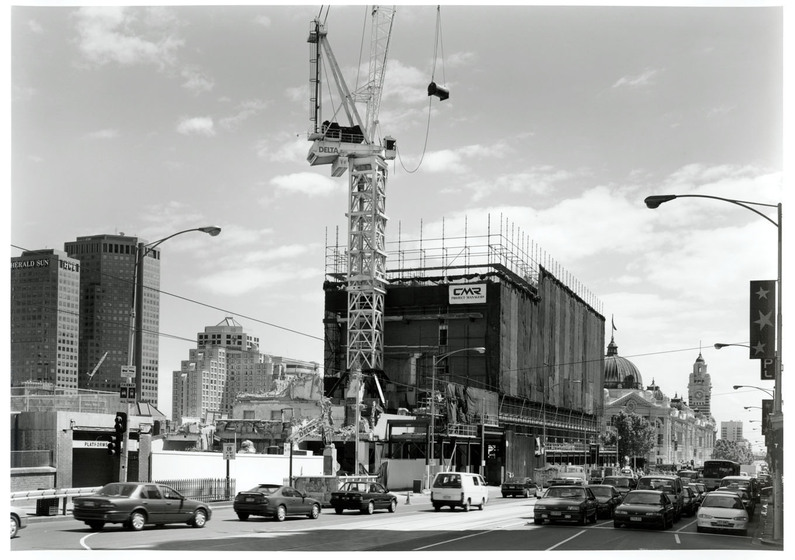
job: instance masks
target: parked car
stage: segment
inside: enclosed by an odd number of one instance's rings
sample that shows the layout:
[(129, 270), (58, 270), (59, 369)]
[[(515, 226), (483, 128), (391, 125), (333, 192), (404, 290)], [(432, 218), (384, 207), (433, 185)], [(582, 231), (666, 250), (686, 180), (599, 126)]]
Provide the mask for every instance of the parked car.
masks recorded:
[(11, 531), (10, 538), (12, 539), (16, 537), (18, 533), (18, 531), (26, 527), (27, 523), (27, 514), (23, 509), (12, 506), (10, 507), (11, 527)]
[(532, 478), (528, 477), (514, 477), (508, 479), (501, 484), (501, 493), (503, 498), (518, 496), (521, 496), (525, 498), (533, 497), (537, 497), (542, 494), (542, 489), (536, 484)]
[(90, 528), (96, 531), (100, 530), (108, 523), (119, 523), (129, 530), (141, 531), (148, 524), (160, 525), (178, 523), (184, 523), (196, 528), (203, 528), (212, 515), (211, 507), (204, 502), (187, 498), (167, 485), (145, 482), (118, 482), (106, 484), (96, 494), (73, 498), (73, 517), (77, 520), (85, 522)]
[(389, 492), (382, 484), (378, 483), (362, 481), (351, 481), (343, 484), (338, 490), (331, 493), (330, 503), (337, 514), (342, 514), (344, 510), (353, 509), (365, 514), (371, 514), (377, 509), (386, 509), (390, 512), (395, 512), (397, 507), (397, 497)]
[(597, 516), (600, 517), (612, 518), (614, 509), (622, 502), (622, 496), (614, 486), (608, 485), (592, 484), (587, 486), (593, 493), (597, 501)]
[(713, 491), (706, 495), (697, 513), (697, 532), (716, 531), (726, 531), (737, 532), (746, 535), (750, 516), (738, 495), (732, 492), (722, 491)]
[(545, 521), (554, 522), (578, 522), (584, 525), (597, 520), (597, 514), (598, 504), (595, 496), (589, 487), (577, 485), (559, 485), (548, 488), (543, 497), (537, 500), (534, 506), (534, 524), (539, 525)]
[(637, 490), (659, 490), (664, 491), (672, 502), (675, 509), (674, 520), (678, 521), (682, 516), (684, 505), (683, 485), (681, 480), (678, 476), (672, 475), (647, 475), (640, 478), (637, 483)]
[(739, 496), (750, 516), (753, 516), (756, 504), (752, 498), (748, 488), (732, 485), (730, 486), (720, 487), (714, 491), (719, 492), (731, 492), (736, 494)]
[(622, 495), (626, 495), (631, 490), (635, 489), (636, 483), (634, 478), (626, 476), (606, 476), (602, 481), (602, 485), (613, 485)]
[(683, 485), (683, 502), (682, 515), (688, 517), (694, 516), (698, 508), (698, 503), (696, 495), (693, 489), (688, 485)]
[(738, 486), (747, 489), (750, 495), (751, 500), (755, 503), (760, 502), (760, 487), (756, 478), (748, 476), (728, 476), (723, 478), (722, 478), (719, 484), (719, 488), (726, 487), (734, 487)]
[(472, 473), (454, 472), (441, 472), (436, 474), (431, 486), (431, 502), (435, 510), (439, 511), (443, 506), (449, 506), (451, 510), (460, 507), (467, 511), (473, 506), (477, 506), (481, 511), (488, 500), (488, 486), (481, 475)]
[(689, 483), (688, 485), (694, 492), (696, 496), (696, 501), (698, 505), (700, 505), (706, 493), (706, 488), (704, 484), (700, 483)]
[(292, 487), (275, 484), (259, 484), (249, 490), (237, 493), (234, 500), (233, 508), (239, 520), (246, 521), (251, 515), (271, 517), (277, 521), (283, 521), (289, 516), (305, 515), (312, 519), (317, 519), (321, 512), (322, 504), (316, 499), (309, 497)]
[(675, 508), (668, 495), (661, 491), (655, 490), (633, 490), (626, 494), (622, 502), (613, 512), (614, 527), (631, 526), (651, 527), (661, 529), (666, 529), (672, 527), (674, 522)]

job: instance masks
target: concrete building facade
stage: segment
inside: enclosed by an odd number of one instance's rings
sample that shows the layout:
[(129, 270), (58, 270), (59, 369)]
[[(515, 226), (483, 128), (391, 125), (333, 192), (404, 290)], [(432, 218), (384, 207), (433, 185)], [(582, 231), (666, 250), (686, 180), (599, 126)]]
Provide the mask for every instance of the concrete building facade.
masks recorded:
[(10, 383), (12, 387), (20, 387), (31, 383), (37, 385), (45, 384), (66, 392), (77, 392), (80, 380), (79, 375), (80, 263), (61, 251), (48, 249), (35, 251), (24, 251), (21, 256), (11, 258), (10, 291)]
[[(79, 388), (107, 391), (119, 391), (122, 368), (131, 365), (135, 277), (139, 238), (120, 235), (103, 234), (81, 237), (65, 244), (65, 251), (70, 257), (80, 261), (80, 335), (79, 370), (89, 373), (99, 364), (96, 374), (89, 378), (80, 378)], [(143, 345), (141, 393), (138, 400), (157, 406), (158, 391), (159, 351), (160, 250), (154, 249), (146, 253), (143, 264)]]

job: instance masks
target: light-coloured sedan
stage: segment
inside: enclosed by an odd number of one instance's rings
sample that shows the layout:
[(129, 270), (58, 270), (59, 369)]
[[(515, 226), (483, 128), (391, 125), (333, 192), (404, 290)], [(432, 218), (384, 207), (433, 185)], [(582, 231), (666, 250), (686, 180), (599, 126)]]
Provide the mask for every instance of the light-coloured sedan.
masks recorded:
[(733, 492), (713, 491), (706, 495), (697, 513), (697, 532), (720, 531), (736, 532), (743, 535), (747, 534), (747, 530), (750, 516), (739, 496)]
[(17, 536), (19, 530), (27, 526), (27, 516), (26, 512), (22, 509), (12, 506), (10, 508), (10, 515), (11, 529), (10, 538), (14, 539), (13, 538)]

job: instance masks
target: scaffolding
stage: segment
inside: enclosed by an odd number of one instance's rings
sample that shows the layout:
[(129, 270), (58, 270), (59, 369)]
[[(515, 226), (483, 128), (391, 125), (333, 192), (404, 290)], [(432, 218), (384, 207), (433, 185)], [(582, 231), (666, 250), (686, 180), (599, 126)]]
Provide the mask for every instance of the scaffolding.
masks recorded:
[[(498, 223), (492, 224), (492, 216), (488, 214), (485, 232), (480, 234), (470, 234), (468, 221), (465, 217), (462, 235), (446, 235), (444, 218), (441, 223), (441, 235), (425, 236), (423, 232), (424, 225), (421, 221), (418, 238), (405, 239), (402, 233), (402, 223), (398, 224), (397, 239), (387, 242), (386, 279), (391, 284), (411, 283), (416, 284), (433, 284), (504, 275), (507, 271), (515, 280), (533, 289), (538, 286), (541, 268), (556, 278), (577, 297), (599, 314), (603, 314), (603, 304), (578, 278), (566, 269), (518, 227), (501, 216)], [(338, 228), (333, 244), (329, 244), (327, 232), (325, 267), (326, 279), (331, 282), (344, 282), (347, 274), (347, 247), (339, 245), (339, 233)]]

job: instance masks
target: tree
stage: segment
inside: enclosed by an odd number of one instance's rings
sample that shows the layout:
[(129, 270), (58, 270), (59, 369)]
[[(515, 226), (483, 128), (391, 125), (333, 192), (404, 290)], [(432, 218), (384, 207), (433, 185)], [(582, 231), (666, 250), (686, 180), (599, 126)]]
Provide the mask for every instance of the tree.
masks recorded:
[(635, 458), (640, 457), (645, 459), (654, 449), (656, 445), (656, 428), (644, 418), (634, 413), (627, 414), (623, 410), (613, 417), (613, 424), (616, 428), (618, 436), (618, 451), (620, 457), (625, 457)]
[(750, 464), (755, 460), (749, 448), (742, 446), (738, 446), (736, 441), (719, 439), (715, 441), (711, 459), (723, 459), (735, 461), (742, 464)]

